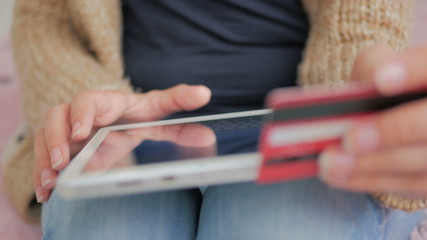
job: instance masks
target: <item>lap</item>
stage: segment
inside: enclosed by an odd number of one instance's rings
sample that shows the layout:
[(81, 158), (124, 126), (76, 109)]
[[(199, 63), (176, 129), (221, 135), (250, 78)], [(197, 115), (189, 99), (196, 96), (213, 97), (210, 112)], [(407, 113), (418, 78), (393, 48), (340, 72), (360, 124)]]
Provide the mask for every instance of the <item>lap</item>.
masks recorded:
[(109, 239), (163, 239), (193, 239), (196, 233), (198, 217), (201, 199), (201, 195), (198, 189), (191, 190), (174, 191), (106, 198), (86, 200), (81, 200), (67, 201), (62, 199), (54, 192), (48, 202), (43, 205), (42, 214), (43, 239), (86, 239), (91, 240), (100, 239), (104, 240)]
[(421, 213), (409, 214), (382, 208), (367, 195), (345, 192), (330, 188), (316, 179), (305, 180), (260, 186), (250, 183), (245, 183), (211, 186), (204, 191), (203, 201), (199, 190), (184, 190), (88, 200), (64, 201), (54, 193), (48, 203), (43, 206), (43, 223), (44, 239), (195, 239), (197, 234), (197, 240), (220, 239), (344, 239), (394, 239), (405, 239), (411, 230), (422, 217)]
[(210, 187), (205, 191), (199, 221), (198, 239), (284, 239), (326, 239), (330, 240), (341, 239), (407, 239), (412, 229), (423, 216), (421, 212), (412, 214), (382, 208), (367, 195), (346, 192), (331, 188), (316, 179), (306, 180), (259, 186), (252, 183), (234, 184)]

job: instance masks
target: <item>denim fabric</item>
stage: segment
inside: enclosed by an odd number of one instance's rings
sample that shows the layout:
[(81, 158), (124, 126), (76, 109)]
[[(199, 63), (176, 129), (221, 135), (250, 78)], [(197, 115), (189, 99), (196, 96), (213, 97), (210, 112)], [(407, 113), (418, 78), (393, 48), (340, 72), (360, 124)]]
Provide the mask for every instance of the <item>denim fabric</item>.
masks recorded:
[(162, 240), (173, 239), (197, 239), (201, 240), (236, 239), (300, 239), (335, 240), (352, 239), (356, 240), (371, 239), (403, 240), (408, 238), (412, 229), (423, 217), (422, 212), (408, 213), (382, 208), (367, 195), (346, 192), (330, 188), (316, 179), (309, 179), (261, 186), (251, 183), (243, 183), (204, 187), (202, 192), (198, 189), (163, 192), (88, 200), (68, 201), (63, 200), (54, 192), (49, 201), (43, 205), (42, 220), (44, 239), (91, 239), (158, 239)]

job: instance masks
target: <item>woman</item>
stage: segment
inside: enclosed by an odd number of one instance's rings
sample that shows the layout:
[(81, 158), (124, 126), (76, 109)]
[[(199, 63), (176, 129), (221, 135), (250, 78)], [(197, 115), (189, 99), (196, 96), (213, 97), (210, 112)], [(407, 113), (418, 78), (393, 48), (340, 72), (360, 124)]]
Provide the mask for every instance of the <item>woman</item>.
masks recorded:
[[(90, 1), (78, 0), (56, 1), (17, 1), (14, 27), (15, 54), (24, 92), (24, 108), (28, 126), (18, 146), (9, 156), (5, 178), (9, 195), (22, 214), (37, 219), (39, 205), (32, 201), (34, 190), (39, 202), (46, 202), (43, 206), (43, 227), (45, 239), (105, 239), (109, 238), (186, 239), (282, 239), (371, 239), (407, 236), (410, 230), (420, 218), (419, 214), (409, 215), (401, 211), (384, 208), (365, 194), (356, 194), (331, 188), (315, 179), (259, 187), (251, 184), (238, 184), (210, 187), (202, 193), (196, 189), (75, 202), (64, 201), (51, 193), (58, 171), (66, 167), (75, 144), (87, 137), (92, 127), (107, 125), (118, 119), (145, 121), (160, 118), (176, 112), (199, 109), (203, 113), (241, 110), (261, 107), (265, 93), (275, 87), (295, 85), (296, 67), (304, 50), (298, 78), (301, 85), (318, 84), (343, 85), (349, 77), (358, 50), (380, 43), (391, 46), (395, 51), (407, 47), (409, 19), (412, 5), (402, 1), (304, 1), (304, 9), (308, 15), (310, 30), (301, 4), (296, 1), (193, 1), (143, 1), (129, 0), (123, 2), (123, 37), (121, 31), (119, 1)], [(407, 187), (409, 180), (391, 178), (382, 167), (387, 165), (380, 161), (376, 169), (367, 164), (358, 169), (360, 163), (371, 163), (365, 159), (387, 159), (390, 153), (376, 150), (384, 146), (392, 146), (421, 139), (402, 127), (397, 137), (385, 130), (391, 114), (404, 110), (413, 115), (416, 107), (392, 110), (367, 123), (362, 123), (349, 132), (343, 152), (334, 148), (327, 151), (321, 159), (322, 178), (333, 186), (365, 192), (390, 192), (394, 194), (374, 194), (375, 198), (385, 206), (415, 211), (425, 206), (423, 200), (406, 200), (401, 196), (427, 196)], [(352, 78), (384, 83), (384, 79), (394, 79), (396, 84), (413, 76), (401, 67), (381, 68), (397, 56), (389, 48), (379, 47), (362, 54), (353, 70)], [(131, 82), (123, 80), (122, 53), (126, 72)], [(181, 85), (174, 87), (177, 83), (202, 84), (207, 86)], [(381, 90), (391, 94), (386, 85), (379, 84)], [(364, 174), (369, 170), (378, 170), (381, 174)], [(142, 88), (142, 94), (132, 92), (132, 88)], [(31, 181), (32, 167), (35, 158), (34, 173)], [(409, 153), (404, 148), (400, 154), (405, 155)], [(367, 131), (358, 131), (362, 125)], [(244, 101), (250, 95), (251, 102)], [(370, 143), (367, 147), (359, 142)]]

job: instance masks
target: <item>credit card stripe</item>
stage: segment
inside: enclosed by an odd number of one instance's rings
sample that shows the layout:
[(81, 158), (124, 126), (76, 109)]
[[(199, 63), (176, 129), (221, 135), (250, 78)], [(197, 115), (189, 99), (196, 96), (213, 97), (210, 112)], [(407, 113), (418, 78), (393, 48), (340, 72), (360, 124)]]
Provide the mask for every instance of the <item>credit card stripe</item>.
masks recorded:
[(314, 160), (318, 158), (319, 156), (319, 154), (308, 154), (310, 155), (299, 156), (289, 157), (277, 158), (273, 159), (269, 159), (266, 161), (266, 165), (273, 165), (285, 163), (301, 161), (305, 161)]
[(352, 118), (346, 118), (348, 119), (331, 120), (333, 121), (313, 122), (298, 124), (280, 125), (271, 127), (270, 132), (268, 136), (268, 142), (271, 147), (276, 147), (285, 145), (302, 143), (310, 141), (317, 141), (325, 139), (331, 139), (341, 137), (344, 132), (349, 128), (351, 124), (355, 120)]
[(333, 102), (322, 104), (313, 104), (308, 106), (298, 107), (290, 107), (283, 109), (275, 109), (268, 120), (273, 122), (278, 121), (288, 121), (319, 117), (336, 116), (341, 115), (354, 114), (366, 112), (372, 112), (379, 111), (394, 107), (401, 104), (427, 97), (427, 93), (423, 92), (419, 92), (417, 93), (405, 94), (397, 96), (389, 96), (385, 97), (381, 96), (374, 96), (370, 98), (345, 100), (340, 102)]

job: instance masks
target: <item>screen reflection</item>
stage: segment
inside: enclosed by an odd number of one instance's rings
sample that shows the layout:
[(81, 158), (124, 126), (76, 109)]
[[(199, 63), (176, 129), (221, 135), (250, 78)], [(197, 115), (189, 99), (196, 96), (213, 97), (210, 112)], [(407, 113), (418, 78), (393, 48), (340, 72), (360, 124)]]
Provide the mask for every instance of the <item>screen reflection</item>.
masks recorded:
[(110, 132), (95, 152), (86, 166), (84, 171), (92, 173), (97, 172), (103, 172), (113, 169), (128, 167), (135, 165), (158, 163), (172, 161), (180, 161), (188, 159), (212, 157), (238, 153), (245, 153), (257, 151), (258, 139), (262, 122), (262, 116), (246, 117), (233, 119), (209, 121), (197, 123), (178, 124), (134, 129), (130, 130)]

